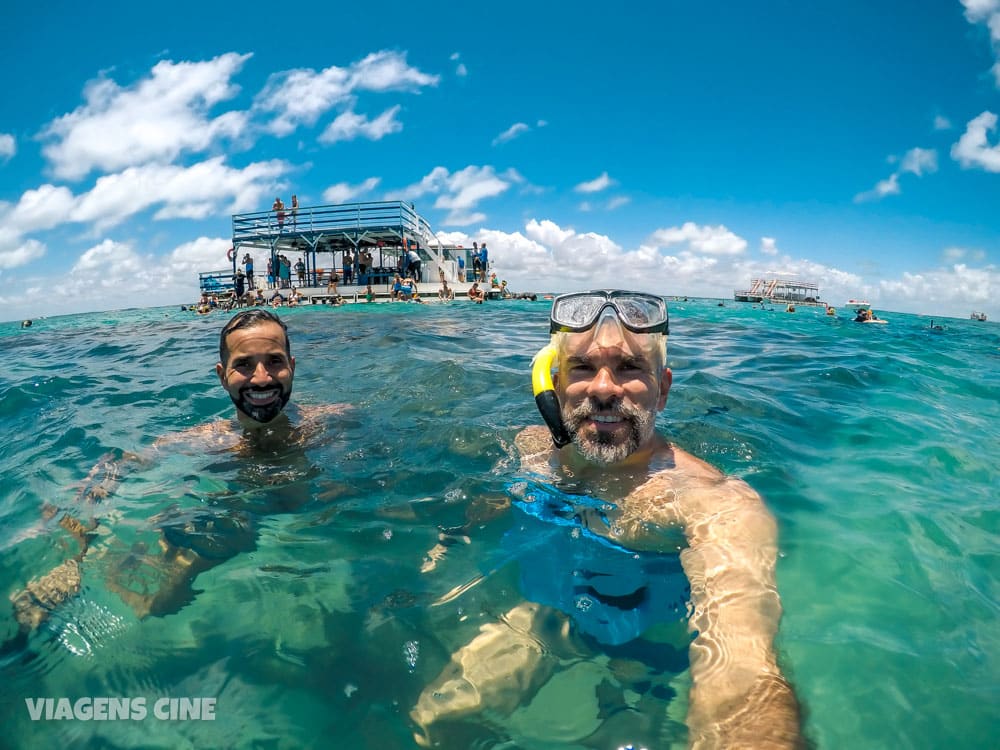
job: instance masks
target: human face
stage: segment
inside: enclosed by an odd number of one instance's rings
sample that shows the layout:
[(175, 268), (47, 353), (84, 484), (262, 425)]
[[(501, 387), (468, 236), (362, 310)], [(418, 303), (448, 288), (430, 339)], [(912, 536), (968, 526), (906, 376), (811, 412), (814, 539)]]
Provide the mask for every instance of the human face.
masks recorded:
[(661, 364), (654, 339), (662, 334), (634, 334), (616, 326), (597, 326), (596, 331), (566, 334), (561, 351), (558, 372), (554, 379), (563, 419), (576, 447), (587, 460), (602, 464), (618, 463), (653, 444), (655, 432), (655, 415), (664, 408), (672, 377), (670, 371)]
[(241, 423), (251, 427), (270, 422), (278, 416), (291, 398), (295, 360), (287, 354), (285, 334), (280, 325), (266, 321), (257, 325), (232, 331), (226, 338), (229, 355), (228, 362), (216, 364), (216, 370), (221, 383), (236, 406)]

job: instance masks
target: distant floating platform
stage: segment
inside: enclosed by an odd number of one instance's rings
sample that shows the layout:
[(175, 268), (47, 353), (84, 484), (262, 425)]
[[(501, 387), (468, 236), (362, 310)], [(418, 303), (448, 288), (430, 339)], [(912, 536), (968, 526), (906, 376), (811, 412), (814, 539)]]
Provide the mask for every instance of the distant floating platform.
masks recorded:
[(820, 306), (826, 305), (820, 298), (818, 285), (814, 283), (787, 279), (769, 278), (752, 279), (750, 289), (734, 291), (734, 300), (739, 302), (789, 304)]

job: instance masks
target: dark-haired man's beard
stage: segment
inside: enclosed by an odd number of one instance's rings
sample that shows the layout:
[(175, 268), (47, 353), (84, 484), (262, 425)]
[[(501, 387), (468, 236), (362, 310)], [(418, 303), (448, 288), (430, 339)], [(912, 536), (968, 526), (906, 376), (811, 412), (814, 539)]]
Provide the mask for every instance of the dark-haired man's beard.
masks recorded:
[(241, 389), (236, 397), (230, 394), (231, 399), (238, 410), (252, 419), (260, 423), (268, 423), (275, 419), (282, 411), (290, 399), (291, 393), (291, 386), (285, 388), (279, 385), (266, 388), (259, 388), (248, 386)]
[[(574, 409), (563, 408), (563, 419), (573, 439), (573, 443), (586, 459), (596, 463), (611, 464), (623, 461), (649, 440), (655, 428), (654, 413), (619, 400), (611, 404), (602, 404), (595, 399), (588, 398)], [(582, 423), (598, 414), (620, 418), (623, 423), (623, 428), (610, 433), (589, 429), (581, 432)]]

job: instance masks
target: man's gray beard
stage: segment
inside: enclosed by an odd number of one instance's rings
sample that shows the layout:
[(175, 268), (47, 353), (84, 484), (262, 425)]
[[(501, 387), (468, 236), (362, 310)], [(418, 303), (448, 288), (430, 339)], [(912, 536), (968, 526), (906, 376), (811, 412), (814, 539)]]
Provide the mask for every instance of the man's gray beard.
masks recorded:
[(655, 428), (655, 421), (653, 413), (618, 400), (610, 409), (611, 414), (624, 418), (628, 425), (628, 433), (624, 442), (617, 444), (612, 441), (612, 436), (597, 431), (593, 438), (581, 436), (579, 429), (584, 420), (601, 411), (610, 411), (607, 407), (602, 406), (593, 399), (589, 398), (572, 410), (564, 410), (563, 419), (579, 452), (589, 461), (602, 464), (613, 464), (623, 461), (636, 451), (649, 440)]

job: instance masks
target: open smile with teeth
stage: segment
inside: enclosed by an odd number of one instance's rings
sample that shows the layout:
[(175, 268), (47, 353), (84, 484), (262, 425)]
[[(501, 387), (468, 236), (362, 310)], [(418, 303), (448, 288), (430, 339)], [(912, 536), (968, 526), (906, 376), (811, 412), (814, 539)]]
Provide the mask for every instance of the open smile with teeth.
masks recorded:
[(594, 414), (589, 417), (595, 424), (597, 430), (606, 429), (614, 429), (621, 425), (624, 419), (621, 415), (606, 415)]
[(246, 400), (253, 405), (258, 406), (266, 405), (272, 403), (279, 395), (280, 389), (268, 389), (259, 391), (251, 390), (244, 393)]

